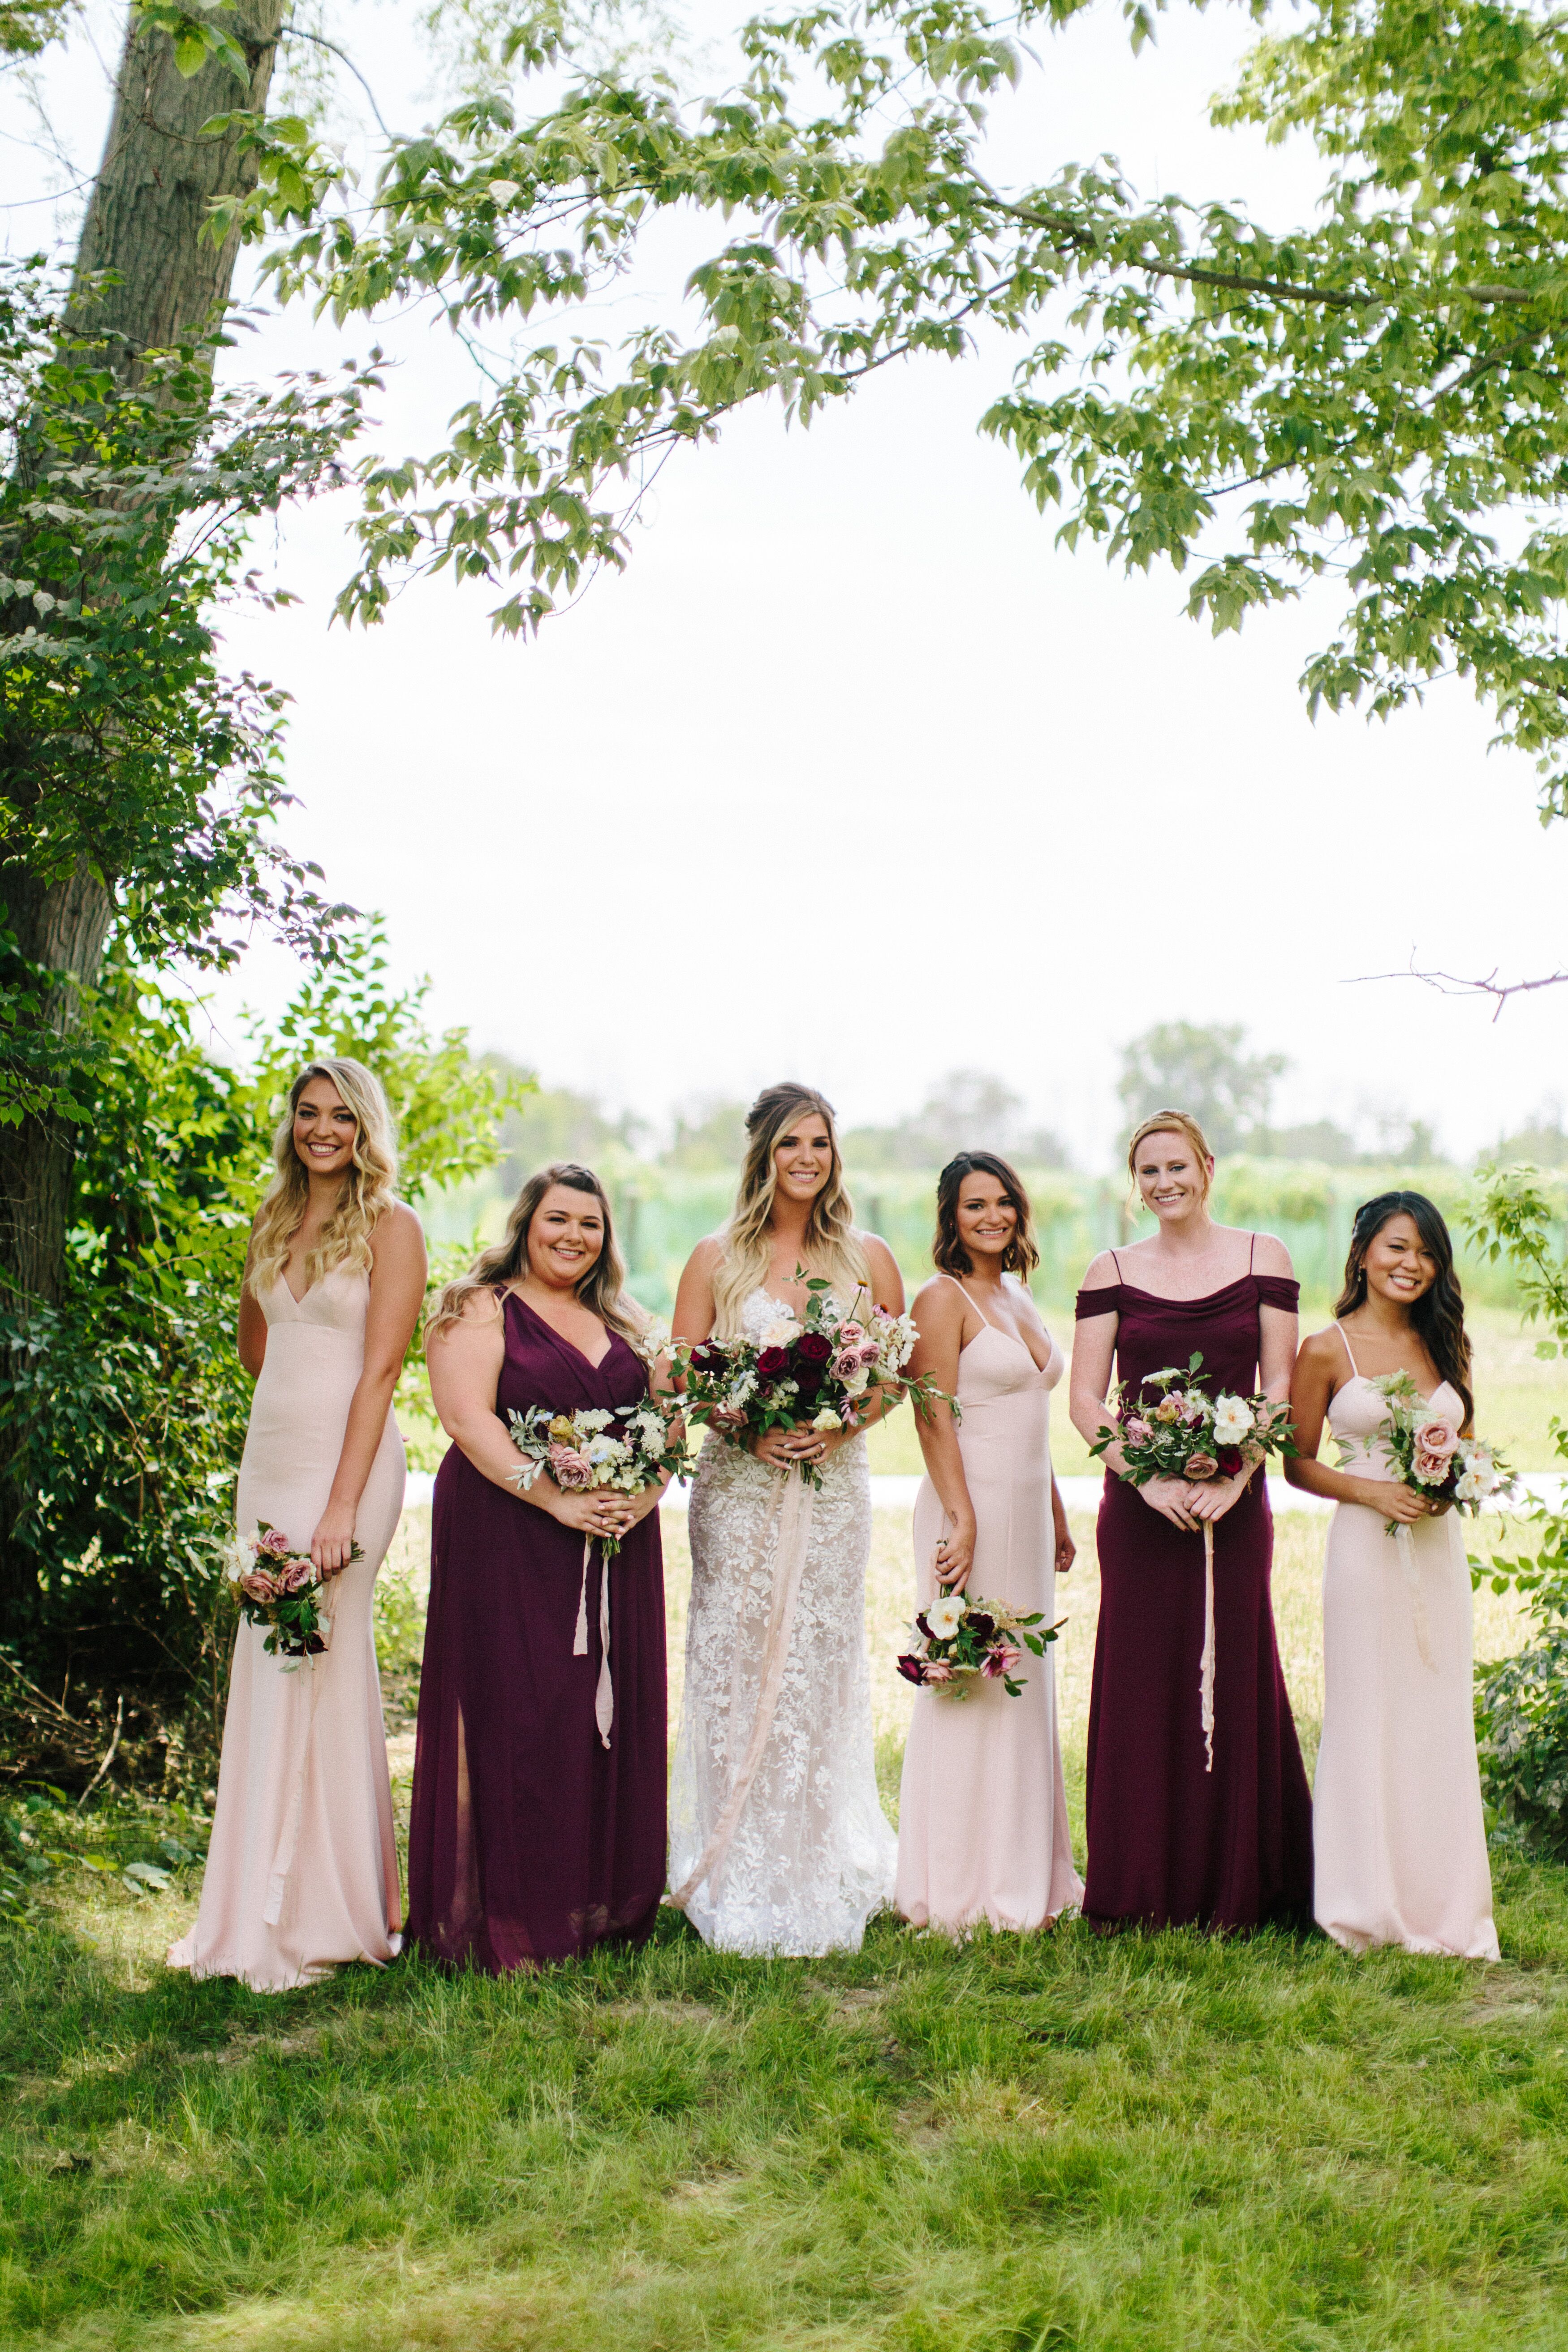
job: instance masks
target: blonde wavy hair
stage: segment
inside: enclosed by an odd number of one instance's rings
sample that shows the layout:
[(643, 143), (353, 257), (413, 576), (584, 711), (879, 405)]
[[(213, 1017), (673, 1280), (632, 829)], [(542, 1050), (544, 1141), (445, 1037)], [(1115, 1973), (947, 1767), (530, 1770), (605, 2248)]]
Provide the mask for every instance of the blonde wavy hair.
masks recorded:
[(853, 1219), (853, 1206), (846, 1186), (833, 1108), (817, 1091), (788, 1081), (763, 1091), (752, 1107), (746, 1120), (748, 1146), (734, 1209), (719, 1236), (723, 1253), (714, 1276), (715, 1336), (721, 1339), (740, 1337), (744, 1302), (765, 1280), (772, 1254), (770, 1227), (776, 1185), (775, 1148), (803, 1111), (819, 1118), (830, 1134), (832, 1159), (828, 1180), (811, 1205), (805, 1240), (805, 1259), (811, 1274), (826, 1277), (846, 1303), (858, 1286), (870, 1284), (870, 1268)]
[(1185, 1138), (1196, 1155), (1203, 1181), (1202, 1200), (1206, 1203), (1213, 1182), (1213, 1152), (1198, 1122), (1191, 1114), (1176, 1108), (1163, 1108), (1144, 1119), (1136, 1129), (1128, 1146), (1127, 1163), (1131, 1181), (1130, 1203), (1135, 1207), (1141, 1201), (1136, 1171), (1136, 1155), (1142, 1142), (1154, 1132), (1174, 1132)]
[(368, 1273), (372, 1267), (371, 1234), (395, 1202), (397, 1169), (395, 1129), (384, 1090), (373, 1072), (358, 1060), (343, 1057), (314, 1060), (298, 1074), (289, 1089), (285, 1111), (274, 1132), (271, 1150), (276, 1171), (259, 1208), (253, 1236), (249, 1287), (258, 1300), (270, 1289), (282, 1269), (305, 1215), (310, 1192), (309, 1173), (294, 1146), (294, 1127), (299, 1103), (311, 1080), (328, 1080), (355, 1116), (353, 1161), (343, 1179), (341, 1198), (305, 1258), (307, 1288), (341, 1265)]
[(595, 1172), (577, 1163), (555, 1161), (539, 1170), (527, 1180), (510, 1211), (501, 1241), (481, 1252), (468, 1271), (445, 1286), (426, 1321), (425, 1344), (460, 1321), (468, 1298), (479, 1292), (492, 1292), (528, 1273), (528, 1239), (532, 1220), (548, 1192), (557, 1185), (592, 1195), (599, 1202), (604, 1223), (604, 1248), (574, 1289), (575, 1297), (607, 1327), (636, 1342), (644, 1326), (626, 1295), (626, 1268), (616, 1244), (609, 1198)]

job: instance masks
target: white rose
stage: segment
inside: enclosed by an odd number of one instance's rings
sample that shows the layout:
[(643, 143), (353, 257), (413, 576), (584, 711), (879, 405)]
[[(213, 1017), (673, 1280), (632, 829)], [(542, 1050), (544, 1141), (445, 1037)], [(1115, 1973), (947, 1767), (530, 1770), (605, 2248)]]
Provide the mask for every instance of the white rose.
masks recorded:
[(1214, 1437), (1221, 1444), (1237, 1444), (1251, 1433), (1253, 1423), (1251, 1409), (1245, 1400), (1234, 1395), (1222, 1395), (1217, 1401), (1215, 1411)]
[(814, 1430), (821, 1431), (835, 1430), (841, 1426), (838, 1413), (831, 1407), (826, 1407), (817, 1413), (809, 1425)]
[(1460, 1503), (1479, 1502), (1491, 1492), (1495, 1482), (1488, 1474), (1477, 1467), (1466, 1472), (1458, 1482), (1456, 1489), (1456, 1500)]
[(945, 1593), (926, 1611), (925, 1615), (933, 1635), (940, 1639), (948, 1639), (958, 1632), (965, 1612), (965, 1603), (962, 1596)]
[(866, 1390), (869, 1378), (869, 1370), (862, 1365), (846, 1378), (842, 1384), (847, 1394), (851, 1397), (858, 1396)]
[(771, 1323), (763, 1331), (762, 1344), (765, 1347), (789, 1348), (802, 1334), (803, 1326), (794, 1318), (786, 1318)]

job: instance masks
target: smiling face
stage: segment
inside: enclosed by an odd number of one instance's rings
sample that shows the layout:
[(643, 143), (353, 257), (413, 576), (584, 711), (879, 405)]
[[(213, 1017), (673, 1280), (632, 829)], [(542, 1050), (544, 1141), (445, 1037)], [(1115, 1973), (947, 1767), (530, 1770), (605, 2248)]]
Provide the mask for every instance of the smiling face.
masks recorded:
[(342, 1177), (352, 1167), (358, 1126), (355, 1115), (332, 1082), (322, 1076), (308, 1077), (296, 1105), (293, 1121), (293, 1147), (297, 1157), (312, 1176)]
[(550, 1288), (575, 1292), (597, 1261), (605, 1246), (605, 1225), (603, 1210), (596, 1195), (561, 1184), (552, 1184), (542, 1196), (530, 1223), (527, 1244), (529, 1274)]
[(1201, 1160), (1188, 1138), (1179, 1131), (1154, 1130), (1141, 1140), (1136, 1151), (1135, 1174), (1142, 1202), (1165, 1225), (1181, 1223), (1202, 1214), (1214, 1162)]
[(1436, 1261), (1422, 1241), (1415, 1221), (1408, 1213), (1400, 1212), (1389, 1219), (1373, 1236), (1363, 1259), (1368, 1291), (1402, 1308), (1411, 1308), (1432, 1288), (1439, 1275)]
[(775, 1181), (775, 1197), (805, 1205), (816, 1198), (828, 1184), (833, 1171), (834, 1148), (831, 1129), (819, 1112), (805, 1110), (794, 1119), (774, 1144), (773, 1156)]
[(1001, 1261), (1010, 1250), (1017, 1234), (1018, 1213), (1003, 1182), (994, 1175), (976, 1170), (963, 1178), (954, 1207), (957, 1234), (963, 1247), (973, 1261)]

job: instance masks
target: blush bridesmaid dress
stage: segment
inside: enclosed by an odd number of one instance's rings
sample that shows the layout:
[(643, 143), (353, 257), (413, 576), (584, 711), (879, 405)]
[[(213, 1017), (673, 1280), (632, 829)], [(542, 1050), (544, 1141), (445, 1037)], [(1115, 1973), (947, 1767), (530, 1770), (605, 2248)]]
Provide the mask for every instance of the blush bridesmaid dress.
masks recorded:
[[(1379, 1945), (1489, 1960), (1500, 1958), (1473, 1727), (1472, 1583), (1456, 1515), (1424, 1518), (1409, 1528), (1409, 1540), (1386, 1535), (1383, 1515), (1360, 1504), (1340, 1503), (1330, 1528), (1324, 1570), (1324, 1714), (1314, 1796), (1315, 1914), (1327, 1935), (1356, 1953)], [(1342, 1326), (1350, 1376), (1331, 1400), (1327, 1420), (1353, 1475), (1379, 1480), (1393, 1475), (1379, 1440), (1389, 1425), (1387, 1401), (1358, 1370)], [(1428, 1402), (1460, 1425), (1463, 1400), (1445, 1382)]]
[[(1310, 1924), (1312, 1884), (1311, 1803), (1278, 1653), (1270, 1597), (1272, 1517), (1261, 1470), (1215, 1530), (1214, 1768), (1207, 1769), (1199, 1702), (1205, 1622), (1205, 1559), (1202, 1534), (1178, 1529), (1150, 1507), (1131, 1485), (1107, 1473), (1097, 1532), (1101, 1590), (1088, 1738), (1086, 1916), (1098, 1924), (1246, 1929), (1268, 1922)], [(1116, 1370), (1127, 1389), (1200, 1351), (1209, 1392), (1257, 1391), (1262, 1305), (1297, 1312), (1299, 1285), (1249, 1272), (1205, 1298), (1167, 1300), (1123, 1282), (1079, 1293), (1078, 1319), (1117, 1314)]]
[[(586, 1576), (586, 1651), (574, 1651), (584, 1573), (584, 1537), (484, 1476), (454, 1444), (438, 1470), (434, 1498), (431, 1591), (420, 1687), (409, 1850), (409, 1942), (439, 1962), (495, 1974), (587, 1954), (600, 1941), (640, 1942), (652, 1931), (665, 1884), (667, 1745), (664, 1596), (658, 1511), (635, 1525), (608, 1565), (595, 1543)], [(635, 1404), (648, 1393), (646, 1365), (618, 1331), (596, 1366), (514, 1294), (501, 1291), (505, 1351), (495, 1401), (498, 1416), (542, 1405), (562, 1413)], [(606, 1747), (595, 1714), (601, 1671), (601, 1584), (610, 1577), (611, 1714)]]
[[(980, 1682), (961, 1700), (927, 1688), (917, 1692), (901, 1780), (896, 1906), (910, 1922), (956, 1934), (982, 1920), (1003, 1929), (1039, 1929), (1081, 1899), (1083, 1889), (1073, 1863), (1058, 1733), (1053, 1651), (1038, 1659), (1026, 1651), (1018, 1672), (1026, 1686), (1016, 1699), (996, 1682)], [(961, 1351), (956, 1391), (962, 1415), (956, 1434), (977, 1522), (969, 1593), (1055, 1620), (1057, 1596), (1049, 1425), (1050, 1392), (1061, 1378), (1065, 1360), (1053, 1340), (1043, 1370), (1022, 1340), (993, 1323), (965, 1289), (984, 1327)], [(941, 1499), (928, 1476), (917, 1495), (913, 1530), (920, 1609), (936, 1598), (934, 1555), (945, 1521)]]
[[(237, 1976), (259, 1991), (281, 1991), (316, 1980), (341, 1961), (387, 1962), (401, 1948), (397, 1859), (372, 1615), (374, 1581), (399, 1522), (405, 1478), (403, 1442), (390, 1412), (355, 1517), (355, 1539), (364, 1556), (326, 1584), (322, 1601), (331, 1629), (325, 1654), (297, 1663), (265, 1653), (266, 1629), (242, 1622), (236, 1636), (214, 1823), (196, 1925), (167, 1957), (195, 1976)], [(265, 1519), (304, 1551), (326, 1507), (340, 1458), (352, 1399), (363, 1372), (369, 1275), (338, 1265), (296, 1301), (280, 1274), (260, 1302), (268, 1331), (237, 1482), (237, 1524), (247, 1535)]]

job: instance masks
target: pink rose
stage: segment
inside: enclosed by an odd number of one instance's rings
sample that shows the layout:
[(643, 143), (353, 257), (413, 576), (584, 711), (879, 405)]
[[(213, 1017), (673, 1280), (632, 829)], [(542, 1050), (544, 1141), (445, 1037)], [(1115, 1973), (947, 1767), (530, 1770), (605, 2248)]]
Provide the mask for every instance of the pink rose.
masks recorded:
[(1151, 1433), (1148, 1423), (1141, 1418), (1133, 1417), (1125, 1425), (1125, 1433), (1129, 1440), (1137, 1444), (1148, 1444)]
[(266, 1553), (277, 1557), (288, 1556), (289, 1549), (289, 1540), (280, 1529), (270, 1528), (258, 1538), (257, 1547), (258, 1553)]
[(1203, 1453), (1195, 1453), (1186, 1461), (1184, 1475), (1188, 1478), (1199, 1483), (1215, 1477), (1219, 1469), (1219, 1463), (1214, 1455)]
[(295, 1594), (311, 1584), (316, 1577), (312, 1561), (308, 1558), (294, 1561), (280, 1572), (277, 1580), (280, 1591), (286, 1594)]
[(241, 1589), (251, 1601), (263, 1604), (269, 1603), (277, 1598), (279, 1589), (275, 1579), (264, 1570), (254, 1570), (240, 1580)]
[(1448, 1478), (1452, 1465), (1452, 1455), (1420, 1450), (1415, 1455), (1413, 1465), (1414, 1477), (1419, 1484), (1434, 1487), (1442, 1486)]
[(938, 1660), (925, 1662), (924, 1679), (927, 1684), (944, 1683), (952, 1680), (952, 1668), (947, 1662)]
[(584, 1454), (557, 1442), (551, 1446), (548, 1458), (549, 1470), (557, 1486), (564, 1491), (583, 1491), (592, 1486), (594, 1475), (592, 1465)]
[(829, 1367), (831, 1377), (843, 1382), (852, 1378), (860, 1367), (860, 1360), (858, 1351), (851, 1349), (835, 1356)]
[(1414, 1435), (1417, 1456), (1431, 1456), (1446, 1462), (1451, 1458), (1459, 1444), (1459, 1433), (1445, 1416), (1435, 1416), (1418, 1428)]
[(856, 1321), (848, 1320), (839, 1326), (837, 1334), (837, 1344), (841, 1349), (858, 1345), (866, 1337), (864, 1327)]

